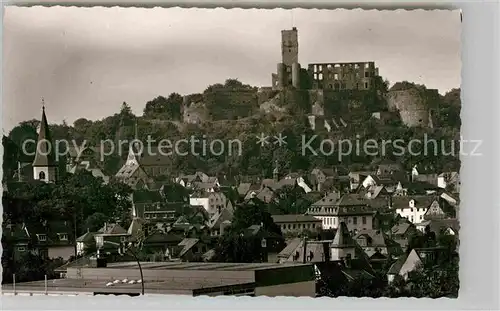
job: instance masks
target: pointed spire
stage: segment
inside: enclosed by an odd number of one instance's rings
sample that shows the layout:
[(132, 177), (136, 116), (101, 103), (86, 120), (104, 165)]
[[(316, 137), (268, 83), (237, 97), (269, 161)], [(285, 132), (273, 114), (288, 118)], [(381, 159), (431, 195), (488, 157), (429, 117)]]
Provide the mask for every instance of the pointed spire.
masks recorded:
[(44, 99), (42, 97), (42, 118), (40, 123), (40, 127), (38, 135), (37, 145), (35, 157), (33, 164), (33, 166), (56, 166), (56, 163), (54, 153), (54, 147), (52, 143), (49, 126), (47, 120), (46, 116), (45, 111)]
[(337, 230), (336, 234), (332, 243), (331, 247), (337, 248), (354, 247), (355, 243), (349, 232), (349, 231), (345, 222), (341, 222)]

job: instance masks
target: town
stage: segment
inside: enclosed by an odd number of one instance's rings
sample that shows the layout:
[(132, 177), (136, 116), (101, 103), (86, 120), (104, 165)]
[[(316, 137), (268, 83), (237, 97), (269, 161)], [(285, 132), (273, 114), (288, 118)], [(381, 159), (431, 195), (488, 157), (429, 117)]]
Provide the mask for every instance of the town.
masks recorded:
[[(443, 96), (436, 91), (404, 81), (396, 83), (390, 88), (373, 62), (335, 63), (313, 63), (304, 68), (298, 63), (298, 29), (282, 30), (281, 59), (268, 87), (254, 88), (234, 79), (209, 87), (203, 94), (179, 95), (157, 98), (147, 103), (142, 117), (135, 116), (125, 102), (119, 113), (102, 121), (76, 120), (73, 126), (49, 124), (51, 107), (42, 102), (41, 120), (22, 123), (3, 139), (4, 151), (2, 263), (3, 267), (2, 293), (79, 295), (114, 294), (134, 295), (158, 294), (338, 297), (458, 297), (458, 269), (460, 182), (458, 155), (447, 155), (437, 146), (430, 153), (370, 156), (334, 150), (329, 154), (301, 154), (299, 146), (303, 137), (321, 137), (336, 141), (343, 139), (379, 140), (385, 137), (401, 137), (407, 143), (424, 133), (443, 140), (455, 140), (459, 132), (460, 89), (456, 89)], [(187, 150), (172, 152), (167, 156), (137, 146), (149, 136), (159, 139), (168, 134), (188, 141), (190, 136), (222, 138), (232, 134), (243, 142), (239, 153), (208, 154)], [(81, 150), (70, 144), (63, 157), (55, 154), (54, 141), (76, 139), (93, 142)], [(122, 154), (103, 153), (102, 140), (130, 142)], [(263, 132), (269, 136), (269, 141), (257, 138)], [(279, 134), (279, 145), (271, 140)], [(316, 152), (324, 148), (313, 143)], [(23, 144), (27, 138), (37, 143)]]

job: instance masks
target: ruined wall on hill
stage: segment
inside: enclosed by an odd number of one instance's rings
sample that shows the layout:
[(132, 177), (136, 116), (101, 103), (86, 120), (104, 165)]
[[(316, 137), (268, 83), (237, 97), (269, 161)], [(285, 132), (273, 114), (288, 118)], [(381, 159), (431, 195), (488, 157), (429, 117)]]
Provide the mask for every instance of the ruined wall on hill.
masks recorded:
[(208, 110), (213, 120), (234, 120), (251, 116), (257, 112), (259, 107), (258, 102), (258, 95), (257, 90), (229, 90), (217, 90), (204, 94), (204, 101)]
[(210, 116), (208, 110), (205, 105), (203, 101), (203, 94), (192, 94), (183, 97), (183, 107), (182, 105), (183, 122), (186, 123), (199, 124), (204, 122), (210, 120)]
[(409, 127), (415, 127), (419, 126), (426, 127), (433, 127), (433, 116), (435, 111), (439, 104), (439, 95), (436, 90), (429, 90), (419, 89), (415, 87), (397, 90), (390, 90), (387, 96), (388, 107), (390, 111), (394, 111), (399, 113), (402, 123)]
[(270, 100), (274, 97), (280, 92), (276, 90), (275, 89), (274, 91), (272, 87), (262, 87), (258, 89), (257, 93), (257, 97), (258, 105), (261, 105)]
[(362, 110), (368, 112), (376, 111), (379, 109), (377, 101), (378, 102), (377, 93), (369, 90), (342, 90), (338, 91), (332, 90), (324, 90), (324, 111), (325, 115), (333, 115), (333, 116), (346, 113), (357, 110)]

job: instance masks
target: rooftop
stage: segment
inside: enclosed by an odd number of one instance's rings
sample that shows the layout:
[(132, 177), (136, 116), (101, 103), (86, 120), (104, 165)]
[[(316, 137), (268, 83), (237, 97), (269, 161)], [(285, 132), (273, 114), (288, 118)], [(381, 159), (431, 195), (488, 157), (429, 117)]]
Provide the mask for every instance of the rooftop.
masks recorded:
[[(308, 264), (297, 264), (293, 263), (289, 264), (269, 263), (206, 263), (184, 262), (141, 262), (142, 270), (201, 270), (205, 271), (209, 270), (216, 271), (244, 271), (261, 270), (281, 268), (285, 267), (306, 265)], [(120, 263), (112, 263), (108, 264), (107, 268), (120, 269), (137, 269), (137, 262), (122, 262)]]

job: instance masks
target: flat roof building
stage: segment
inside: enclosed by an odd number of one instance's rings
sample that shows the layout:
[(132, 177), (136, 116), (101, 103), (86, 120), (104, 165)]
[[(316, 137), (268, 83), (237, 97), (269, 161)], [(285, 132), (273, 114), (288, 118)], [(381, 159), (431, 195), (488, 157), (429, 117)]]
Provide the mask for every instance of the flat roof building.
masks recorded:
[[(198, 296), (203, 295), (212, 296), (225, 295), (276, 296), (315, 297), (316, 288), (315, 283), (315, 272), (313, 264), (244, 263), (196, 263), (174, 262), (141, 262), (143, 273), (145, 294), (176, 294)], [(140, 273), (137, 263), (132, 262), (110, 264), (105, 268), (73, 267), (67, 269), (66, 278), (42, 281), (19, 283), (14, 286), (10, 284), (3, 284), (2, 293), (14, 294), (14, 290), (18, 294), (76, 294), (80, 295), (113, 294), (121, 294), (136, 295), (141, 292)]]

